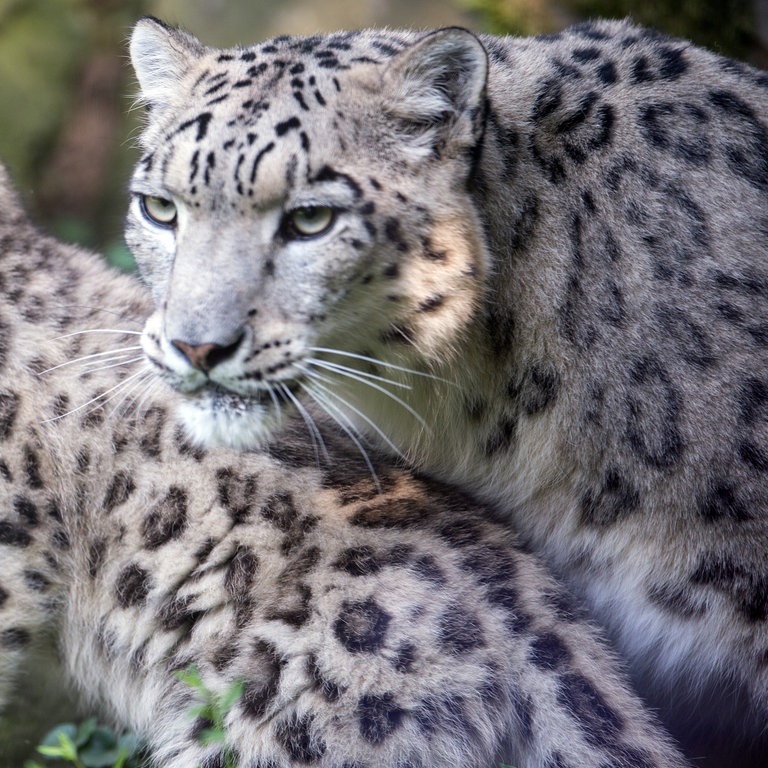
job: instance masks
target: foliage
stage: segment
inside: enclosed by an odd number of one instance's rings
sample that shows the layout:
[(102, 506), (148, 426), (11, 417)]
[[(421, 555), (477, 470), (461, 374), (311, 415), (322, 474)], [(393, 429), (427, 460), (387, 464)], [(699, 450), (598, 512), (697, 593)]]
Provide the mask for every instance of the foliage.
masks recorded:
[[(90, 718), (79, 724), (66, 723), (57, 726), (46, 735), (37, 749), (46, 761), (53, 760), (79, 768), (146, 768), (149, 760), (137, 737), (132, 734), (117, 734), (110, 729), (98, 724), (96, 718)], [(245, 683), (236, 680), (221, 696), (206, 687), (198, 671), (193, 665), (184, 670), (176, 672), (176, 678), (196, 691), (198, 703), (189, 713), (191, 717), (198, 718), (209, 724), (199, 735), (200, 742), (207, 745), (218, 744), (223, 747), (224, 768), (238, 768), (235, 752), (226, 746), (226, 716), (242, 695)], [(26, 760), (23, 768), (47, 768), (35, 760)]]
[(0, 0), (0, 103), (6, 106), (0, 126), (0, 155), (27, 204), (47, 228), (59, 233), (61, 217), (76, 217), (86, 223), (88, 237), (76, 241), (102, 250), (120, 232), (124, 205), (124, 179), (134, 158), (126, 140), (135, 123), (122, 117), (129, 103), (120, 95), (128, 92), (127, 69), (122, 63), (126, 32), (134, 20), (147, 11), (146, 0)]
[(133, 272), (137, 268), (134, 260), (122, 236), (115, 236), (102, 244), (92, 223), (86, 220), (72, 216), (62, 216), (53, 221), (48, 223), (49, 230), (55, 237), (66, 242), (77, 243), (93, 249), (98, 249), (109, 264), (125, 272)]
[[(52, 759), (68, 763), (78, 768), (142, 768), (146, 762), (137, 738), (131, 734), (117, 735), (110, 729), (98, 724), (95, 718), (91, 718), (78, 725), (68, 723), (57, 726), (45, 736), (37, 751), (47, 759)], [(46, 768), (35, 760), (29, 760), (24, 763), (24, 768)]]
[(605, 16), (616, 17), (631, 16), (636, 22), (663, 30), (677, 36), (683, 37), (722, 53), (744, 59), (749, 57), (756, 45), (754, 10), (752, 0), (682, 0), (673, 4), (665, 0), (569, 0), (567, 4), (582, 16)]
[(197, 691), (200, 704), (191, 710), (190, 715), (208, 722), (210, 726), (202, 730), (199, 737), (202, 744), (219, 744), (223, 746), (224, 768), (237, 768), (237, 760), (234, 751), (226, 746), (226, 716), (234, 704), (241, 698), (244, 688), (244, 681), (236, 681), (221, 695), (215, 693), (206, 687), (201, 678), (197, 669), (193, 665), (176, 673), (177, 678)]
[[(559, 7), (578, 18), (621, 18), (629, 16), (637, 23), (656, 28), (677, 36), (690, 39), (699, 44), (728, 55), (747, 60), (756, 50), (758, 43), (755, 33), (753, 0), (680, 0), (674, 4), (666, 0), (560, 0)], [(553, 0), (464, 0), (469, 7), (479, 12), (489, 30), (498, 33), (532, 34), (551, 31), (555, 26), (562, 26), (562, 18), (557, 16)]]
[(558, 25), (550, 3), (546, 0), (464, 0), (468, 8), (479, 13), (488, 31), (497, 34), (531, 35), (555, 30)]
[(35, 176), (34, 170), (55, 138), (70, 106), (70, 95), (76, 76), (79, 50), (83, 47), (85, 37), (73, 3), (66, 0), (25, 0), (6, 0), (0, 4), (0, 103), (13, 106), (0, 125), (0, 153), (23, 189), (31, 185)]

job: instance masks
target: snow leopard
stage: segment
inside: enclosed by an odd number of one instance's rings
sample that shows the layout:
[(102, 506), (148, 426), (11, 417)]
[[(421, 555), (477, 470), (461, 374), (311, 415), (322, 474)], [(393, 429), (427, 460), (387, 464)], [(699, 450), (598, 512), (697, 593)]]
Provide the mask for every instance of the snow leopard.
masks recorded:
[[(172, 392), (155, 386), (136, 344), (141, 324), (151, 310), (147, 294), (134, 278), (112, 272), (99, 257), (45, 236), (27, 220), (0, 166), (0, 669), (0, 705), (11, 707), (24, 696), (24, 680), (14, 689), (15, 672), (40, 635), (54, 634), (71, 684), (103, 718), (144, 738), (156, 768), (296, 768), (498, 767), (504, 760), (520, 768), (588, 767), (681, 768), (688, 764), (627, 683), (621, 664), (570, 594), (492, 513), (459, 491), (373, 456), (378, 484), (350, 444), (324, 429), (323, 443), (331, 461), (319, 467), (305, 429), (290, 428), (268, 452), (194, 447), (171, 418)], [(176, 674), (192, 667), (212, 694), (222, 695), (239, 681), (243, 690), (225, 716), (225, 743), (204, 739), (211, 722), (194, 712), (200, 701)]]
[(628, 662), (638, 687), (698, 756), (722, 749), (742, 766), (751, 748), (759, 765), (768, 751), (768, 479), (768, 74), (682, 41), (623, 21), (592, 21), (534, 38), (479, 36), (458, 27), (424, 32), (369, 30), (303, 37), (283, 36), (246, 47), (213, 50), (186, 33), (145, 18), (132, 33), (131, 56), (148, 116), (140, 142), (143, 152), (133, 175), (127, 237), (156, 302), (141, 343), (157, 375), (178, 391), (177, 413), (193, 443), (248, 448), (276, 439), (284, 412), (312, 406), (328, 413), (359, 445), (374, 444), (432, 477), (458, 484), (501, 512), (523, 539), (584, 600)]

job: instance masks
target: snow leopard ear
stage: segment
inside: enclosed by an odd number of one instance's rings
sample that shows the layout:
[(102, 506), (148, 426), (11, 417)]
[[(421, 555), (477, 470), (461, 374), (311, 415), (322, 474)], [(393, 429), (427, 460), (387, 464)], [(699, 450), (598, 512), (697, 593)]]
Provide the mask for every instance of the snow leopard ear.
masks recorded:
[(153, 17), (148, 16), (139, 20), (135, 26), (130, 39), (130, 57), (140, 88), (140, 101), (150, 110), (162, 112), (163, 108), (175, 102), (180, 96), (179, 84), (184, 75), (188, 72), (192, 63), (204, 53), (205, 48), (196, 38), (181, 30), (170, 27)]
[(455, 27), (438, 30), (428, 35), (396, 56), (388, 66), (384, 74), (385, 110), (396, 120), (398, 127), (413, 146), (431, 152), (443, 150), (448, 152), (474, 145), (482, 134), (485, 111), (485, 97), (488, 68), (487, 52), (478, 38), (466, 29)]

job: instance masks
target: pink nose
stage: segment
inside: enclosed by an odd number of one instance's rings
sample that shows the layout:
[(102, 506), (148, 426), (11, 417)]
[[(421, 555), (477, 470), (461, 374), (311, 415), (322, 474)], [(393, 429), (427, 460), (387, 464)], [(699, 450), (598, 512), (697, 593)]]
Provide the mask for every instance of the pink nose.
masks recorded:
[(177, 339), (172, 340), (171, 344), (183, 354), (192, 366), (201, 371), (207, 372), (220, 363), (231, 357), (239, 346), (242, 336), (232, 344), (225, 346), (214, 343), (191, 344)]

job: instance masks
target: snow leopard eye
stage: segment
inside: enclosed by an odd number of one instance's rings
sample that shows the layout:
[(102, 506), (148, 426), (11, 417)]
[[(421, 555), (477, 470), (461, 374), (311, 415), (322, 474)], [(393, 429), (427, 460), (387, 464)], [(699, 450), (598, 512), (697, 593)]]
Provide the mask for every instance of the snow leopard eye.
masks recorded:
[(320, 236), (329, 230), (335, 222), (336, 210), (326, 206), (312, 206), (293, 209), (286, 214), (283, 227), (285, 235), (291, 238), (310, 238)]
[(147, 195), (140, 195), (140, 204), (143, 215), (154, 224), (165, 227), (171, 227), (175, 226), (177, 219), (177, 210), (175, 204), (171, 201), (160, 197)]

